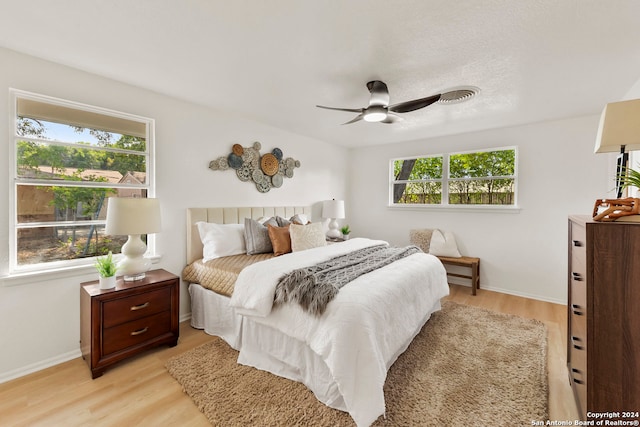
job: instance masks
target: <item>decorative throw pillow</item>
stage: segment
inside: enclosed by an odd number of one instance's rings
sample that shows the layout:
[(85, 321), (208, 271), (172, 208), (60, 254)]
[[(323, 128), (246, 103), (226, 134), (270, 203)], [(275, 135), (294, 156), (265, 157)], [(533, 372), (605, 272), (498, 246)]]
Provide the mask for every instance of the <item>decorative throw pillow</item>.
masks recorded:
[(285, 218), (279, 216), (275, 216), (276, 219), (279, 227), (283, 227), (287, 226), (291, 224), (291, 221), (290, 221)]
[(289, 229), (290, 225), (282, 227), (278, 227), (268, 224), (268, 232), (272, 245), (274, 254), (277, 256), (292, 252), (291, 251), (291, 241)]
[(310, 222), (308, 218), (305, 214), (296, 214), (289, 219), (290, 222), (294, 224), (305, 225), (309, 223)]
[(321, 223), (310, 224), (306, 225), (299, 225), (294, 223), (290, 225), (291, 248), (293, 252), (300, 251), (326, 245), (326, 238)]
[(451, 232), (445, 231), (444, 233), (437, 229), (433, 231), (430, 242), (429, 251), (430, 254), (438, 256), (453, 257), (459, 258), (461, 255), (458, 250), (455, 238)]
[(429, 253), (430, 249), (430, 243), (434, 229), (411, 229), (410, 232), (410, 243), (420, 248), (424, 253)]
[(217, 224), (200, 221), (196, 223), (203, 246), (203, 261), (205, 262), (220, 257), (246, 253), (244, 234), (244, 224)]
[(273, 218), (269, 218), (262, 222), (259, 220), (254, 220), (250, 218), (245, 218), (244, 226), (245, 230), (244, 235), (246, 247), (246, 253), (250, 255), (264, 253), (269, 253), (273, 252), (273, 247), (268, 232), (267, 223), (277, 227), (277, 221)]

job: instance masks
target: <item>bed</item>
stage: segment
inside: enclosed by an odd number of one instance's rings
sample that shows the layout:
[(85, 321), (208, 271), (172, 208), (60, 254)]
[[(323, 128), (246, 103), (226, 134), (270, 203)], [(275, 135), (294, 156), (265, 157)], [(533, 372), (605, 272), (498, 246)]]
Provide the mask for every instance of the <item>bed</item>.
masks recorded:
[(276, 257), (270, 254), (251, 255), (240, 256), (214, 260), (217, 264), (227, 264), (228, 269), (213, 275), (225, 281), (235, 281), (229, 291), (213, 291), (207, 288), (204, 272), (212, 261), (202, 263), (203, 247), (196, 223), (242, 224), (245, 218), (279, 217), (286, 218), (301, 214), (311, 217), (311, 208), (303, 206), (284, 207), (194, 208), (187, 209), (187, 266), (183, 272), (183, 279), (189, 283), (193, 327), (222, 338), (232, 347), (239, 351), (238, 363), (258, 368), (305, 384), (321, 402), (331, 407), (348, 412), (358, 426), (369, 426), (385, 411), (383, 387), (388, 369), (409, 344), (434, 312), (440, 309), (440, 299), (449, 293), (444, 266), (435, 257), (422, 253), (414, 253), (354, 279), (339, 290), (322, 315), (313, 315), (294, 302), (274, 304), (274, 294), (279, 278), (292, 270), (312, 265), (357, 251), (386, 245), (386, 242), (357, 238), (340, 243), (313, 248)]

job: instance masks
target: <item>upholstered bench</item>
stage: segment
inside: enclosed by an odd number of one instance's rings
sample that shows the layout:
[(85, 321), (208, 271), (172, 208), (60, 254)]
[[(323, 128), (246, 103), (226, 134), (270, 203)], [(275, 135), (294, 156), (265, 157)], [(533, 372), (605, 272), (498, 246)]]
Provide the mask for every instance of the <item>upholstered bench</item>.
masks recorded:
[(472, 295), (476, 295), (478, 287), (480, 289), (480, 259), (476, 257), (469, 257), (465, 256), (461, 257), (452, 257), (436, 256), (444, 265), (459, 266), (470, 268), (470, 275), (447, 272), (448, 276), (470, 279), (472, 288)]

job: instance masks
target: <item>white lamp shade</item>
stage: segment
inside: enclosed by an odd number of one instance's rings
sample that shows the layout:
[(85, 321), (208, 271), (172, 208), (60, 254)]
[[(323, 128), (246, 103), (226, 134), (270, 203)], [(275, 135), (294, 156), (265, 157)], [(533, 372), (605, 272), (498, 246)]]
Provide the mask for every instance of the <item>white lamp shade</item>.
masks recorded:
[(108, 199), (108, 203), (105, 233), (111, 235), (139, 235), (161, 232), (161, 220), (159, 200), (152, 198), (124, 198), (112, 197)]
[(620, 152), (622, 146), (625, 146), (625, 151), (640, 150), (640, 99), (606, 104), (601, 116), (594, 153), (616, 152)]
[(323, 207), (322, 214), (323, 218), (341, 219), (345, 218), (345, 214), (344, 201), (338, 200), (332, 199), (334, 200), (327, 200), (323, 202)]

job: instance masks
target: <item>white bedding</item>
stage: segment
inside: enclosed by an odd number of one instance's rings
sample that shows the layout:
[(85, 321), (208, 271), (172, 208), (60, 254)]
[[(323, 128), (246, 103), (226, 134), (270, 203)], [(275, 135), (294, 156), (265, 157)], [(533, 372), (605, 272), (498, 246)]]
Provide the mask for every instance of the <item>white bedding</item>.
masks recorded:
[[(383, 388), (388, 368), (405, 349), (435, 308), (439, 308), (439, 300), (449, 293), (445, 269), (437, 258), (423, 253), (414, 254), (360, 277), (343, 287), (321, 317), (316, 317), (305, 312), (295, 303), (272, 307), (277, 280), (284, 274), (294, 269), (312, 265), (353, 250), (382, 243), (374, 240), (357, 238), (341, 243), (294, 253), (251, 265), (240, 272), (230, 303), (237, 312), (249, 317), (252, 321), (274, 329), (305, 344), (324, 361), (342, 398), (334, 401), (338, 403), (324, 402), (348, 412), (359, 426), (368, 426), (385, 412)], [(250, 364), (250, 355), (244, 355), (241, 347), (241, 358)]]

